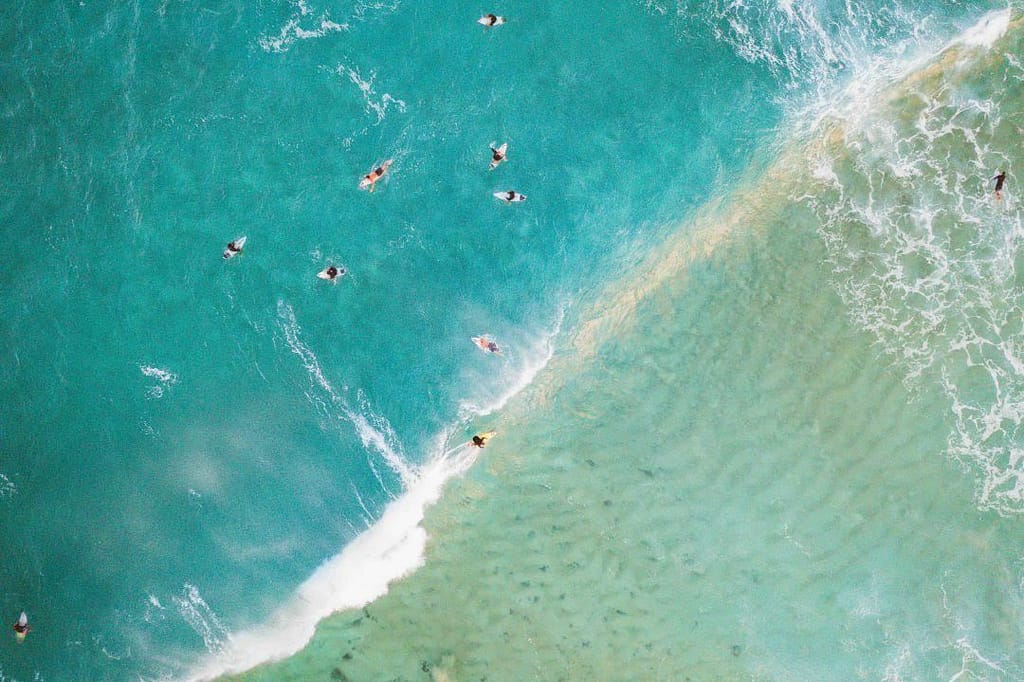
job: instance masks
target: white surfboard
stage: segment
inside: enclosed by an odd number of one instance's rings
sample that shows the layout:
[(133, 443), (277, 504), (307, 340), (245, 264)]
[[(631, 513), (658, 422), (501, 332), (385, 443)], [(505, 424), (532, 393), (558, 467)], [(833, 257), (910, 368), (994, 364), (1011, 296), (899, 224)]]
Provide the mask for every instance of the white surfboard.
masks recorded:
[[(223, 258), (228, 259), (233, 257), (242, 251), (246, 242), (246, 236), (241, 236), (230, 243), (223, 253)], [(233, 244), (234, 248), (231, 248)]]
[(501, 354), (501, 350), (493, 340), (486, 336), (471, 337), (472, 342), (485, 352), (496, 354)]
[(21, 612), (20, 616), (17, 622), (16, 636), (18, 643), (23, 642), (29, 630), (27, 615), (25, 612)]
[(512, 191), (512, 197), (509, 199), (509, 191), (504, 191), (500, 192), (494, 192), (493, 195), (496, 198), (506, 202), (507, 203), (521, 202), (526, 200), (527, 196), (516, 192)]
[(494, 155), (492, 151), (492, 159), (490, 165), (490, 170), (494, 170), (499, 164), (507, 160), (507, 156), (506, 156), (508, 144), (504, 143), (497, 147), (496, 148), (493, 142), (490, 144), (492, 150), (496, 149), (501, 158), (497, 160), (494, 159)]
[(486, 27), (498, 26), (504, 24), (506, 20), (505, 17), (493, 15), (486, 15), (478, 19), (478, 23)]
[(347, 271), (344, 267), (336, 266), (337, 271), (332, 278), (329, 272), (330, 268), (326, 268), (318, 273), (317, 276), (322, 279), (331, 281), (335, 284), (339, 278), (345, 275)]
[[(393, 159), (388, 159), (375, 168), (368, 174), (361, 179), (359, 183), (359, 188), (364, 190), (368, 188), (372, 190), (374, 183), (385, 175), (393, 161)], [(376, 181), (372, 176), (380, 170), (380, 174), (376, 177)]]

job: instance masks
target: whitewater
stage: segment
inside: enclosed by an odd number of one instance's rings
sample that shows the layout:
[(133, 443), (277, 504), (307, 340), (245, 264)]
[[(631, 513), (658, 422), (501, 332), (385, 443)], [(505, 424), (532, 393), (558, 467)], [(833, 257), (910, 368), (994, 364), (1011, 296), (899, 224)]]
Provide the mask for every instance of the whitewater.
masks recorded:
[[(597, 10), (532, 2), (501, 9), (508, 23), (485, 30), (465, 7), (312, 0), (194, 6), (169, 0), (156, 6), (46, 3), (4, 9), (6, 98), (0, 164), (10, 196), (3, 208), (5, 361), (0, 368), (0, 512), (4, 519), (3, 612), (27, 611), (34, 627), (24, 644), (0, 644), (0, 679), (359, 679), (384, 675), (429, 679), (1022, 679), (1019, 642), (1022, 475), (1019, 240), (1015, 139), (1021, 127), (1020, 7), (993, 3), (635, 2)], [(358, 190), (359, 178), (387, 158), (395, 162), (372, 194)], [(489, 143), (508, 141), (508, 162), (489, 172)], [(989, 177), (1008, 170), (1006, 201), (993, 200)], [(335, 287), (315, 277), (329, 263), (347, 269)], [(490, 195), (513, 187), (529, 201), (505, 206)], [(485, 355), (469, 339), (486, 333), (504, 352)], [(483, 451), (467, 446), (474, 432), (499, 432)], [(226, 262), (219, 253), (245, 234), (245, 252)]]

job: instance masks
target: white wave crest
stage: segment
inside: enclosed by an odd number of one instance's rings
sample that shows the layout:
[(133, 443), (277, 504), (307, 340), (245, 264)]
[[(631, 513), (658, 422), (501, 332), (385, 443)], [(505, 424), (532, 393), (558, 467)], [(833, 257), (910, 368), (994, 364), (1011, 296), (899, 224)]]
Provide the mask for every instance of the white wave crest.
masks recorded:
[[(401, 446), (389, 422), (372, 410), (364, 396), (359, 396), (359, 410), (354, 410), (334, 391), (313, 351), (300, 340), (300, 328), (291, 307), (280, 300), (277, 310), (289, 349), (301, 359), (313, 382), (355, 427), (365, 447), (375, 449), (401, 476), (405, 491), (389, 503), (379, 518), (332, 558), (326, 561), (298, 588), (295, 594), (260, 626), (232, 635), (218, 627), (206, 649), (211, 653), (188, 674), (188, 680), (208, 680), (226, 674), (243, 672), (263, 663), (287, 657), (304, 647), (312, 639), (317, 622), (337, 611), (360, 608), (387, 593), (390, 584), (423, 566), (428, 535), (421, 524), (427, 509), (438, 500), (447, 482), (467, 472), (481, 451), (464, 443), (448, 449), (449, 441), (458, 428), (436, 435), (425, 465), (411, 468), (401, 455)], [(538, 354), (523, 365), (524, 369), (495, 402), (479, 408), (478, 414), (501, 407), (515, 391), (521, 390), (552, 356), (550, 338), (558, 330), (537, 341)], [(363, 506), (368, 519), (371, 513)]]
[(419, 471), (404, 494), (391, 502), (373, 525), (358, 536), (337, 555), (324, 563), (298, 589), (295, 595), (259, 627), (213, 641), (214, 647), (206, 646), (214, 655), (201, 662), (188, 676), (188, 680), (209, 680), (224, 674), (242, 672), (262, 663), (287, 657), (304, 647), (313, 636), (317, 622), (337, 611), (362, 607), (386, 593), (390, 583), (411, 573), (423, 565), (427, 534), (421, 525), (426, 509), (438, 500), (447, 481), (465, 472), (478, 454), (473, 448), (461, 447), (444, 456), (436, 457)]
[[(893, 82), (942, 49), (954, 27), (954, 19), (945, 19), (923, 3), (879, 3), (874, 0), (850, 0), (828, 3), (812, 0), (743, 1), (737, 0), (675, 0), (675, 18), (682, 32), (709, 33), (741, 59), (765, 67), (783, 88), (777, 100), (791, 115), (787, 125), (811, 129), (818, 118), (834, 111), (838, 102), (847, 104), (847, 115), (873, 105), (869, 98), (877, 93), (879, 85)], [(1009, 21), (1009, 9), (991, 13), (955, 39), (964, 45), (989, 46), (1005, 31)], [(670, 0), (654, 3), (649, 0), (638, 0), (650, 11), (665, 15)]]
[(490, 376), (486, 381), (479, 381), (476, 373), (470, 373), (470, 383), (476, 387), (474, 395), (462, 401), (459, 407), (460, 420), (466, 421), (476, 416), (486, 416), (503, 408), (509, 400), (531, 384), (539, 372), (548, 364), (554, 353), (553, 340), (560, 332), (565, 313), (565, 306), (561, 306), (551, 328), (536, 335), (521, 334), (503, 350), (503, 356), (480, 355), (481, 362), (492, 363), (500, 360), (505, 364), (499, 377)]
[[(839, 292), (852, 317), (901, 368), (911, 386), (925, 377), (942, 385), (951, 402), (954, 426), (947, 452), (968, 470), (978, 472), (978, 507), (1006, 514), (1024, 513), (1024, 329), (1021, 322), (1019, 255), (1024, 247), (1024, 217), (1009, 196), (1000, 201), (993, 196), (991, 177), (1001, 168), (1014, 168), (1016, 131), (1007, 124), (1020, 112), (1020, 103), (1001, 87), (986, 91), (969, 81), (972, 65), (991, 69), (987, 51), (1006, 30), (1007, 12), (995, 12), (947, 44), (946, 50), (896, 85), (861, 101), (860, 110), (848, 116), (846, 107), (835, 107), (824, 146), (830, 149), (831, 159), (823, 162), (820, 149), (812, 154), (814, 174), (824, 188), (819, 197), (808, 200), (820, 221), (820, 234), (827, 247)], [(1019, 64), (1000, 60), (998, 65), (1015, 81), (1024, 75)]]
[(996, 41), (1005, 34), (1008, 29), (1011, 17), (1011, 9), (1007, 9), (992, 12), (983, 17), (979, 22), (957, 37), (956, 41), (965, 45), (978, 47), (991, 48)]
[(183, 587), (181, 596), (172, 597), (181, 616), (198, 635), (202, 638), (207, 651), (213, 653), (222, 651), (230, 638), (228, 631), (221, 623), (217, 616), (202, 597), (198, 589), (193, 585), (186, 583)]

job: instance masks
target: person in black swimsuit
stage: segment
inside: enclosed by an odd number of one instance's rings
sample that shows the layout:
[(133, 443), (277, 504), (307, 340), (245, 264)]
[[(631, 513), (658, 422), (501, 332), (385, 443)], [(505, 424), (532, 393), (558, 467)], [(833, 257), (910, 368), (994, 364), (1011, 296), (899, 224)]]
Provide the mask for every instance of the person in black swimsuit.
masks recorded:
[(995, 182), (994, 193), (997, 200), (1002, 200), (1002, 191), (1004, 184), (1006, 176), (1006, 172), (1002, 169), (997, 175), (992, 178)]
[(241, 248), (238, 247), (234, 241), (228, 243), (225, 251), (222, 258), (227, 259), (241, 252)]

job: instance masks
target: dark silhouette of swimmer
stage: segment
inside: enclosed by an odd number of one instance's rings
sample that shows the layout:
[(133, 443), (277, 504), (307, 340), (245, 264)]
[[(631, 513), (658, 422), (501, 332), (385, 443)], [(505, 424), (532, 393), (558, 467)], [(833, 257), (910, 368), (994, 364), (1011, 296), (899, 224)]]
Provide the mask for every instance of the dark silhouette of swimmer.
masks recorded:
[(492, 151), (492, 159), (489, 166), (490, 170), (496, 169), (500, 164), (506, 160), (507, 142), (495, 147), (493, 142), (490, 146), (490, 150)]
[(997, 200), (1002, 199), (1002, 191), (1004, 184), (1006, 176), (1006, 172), (1002, 169), (997, 175), (992, 178), (995, 182), (994, 193)]

